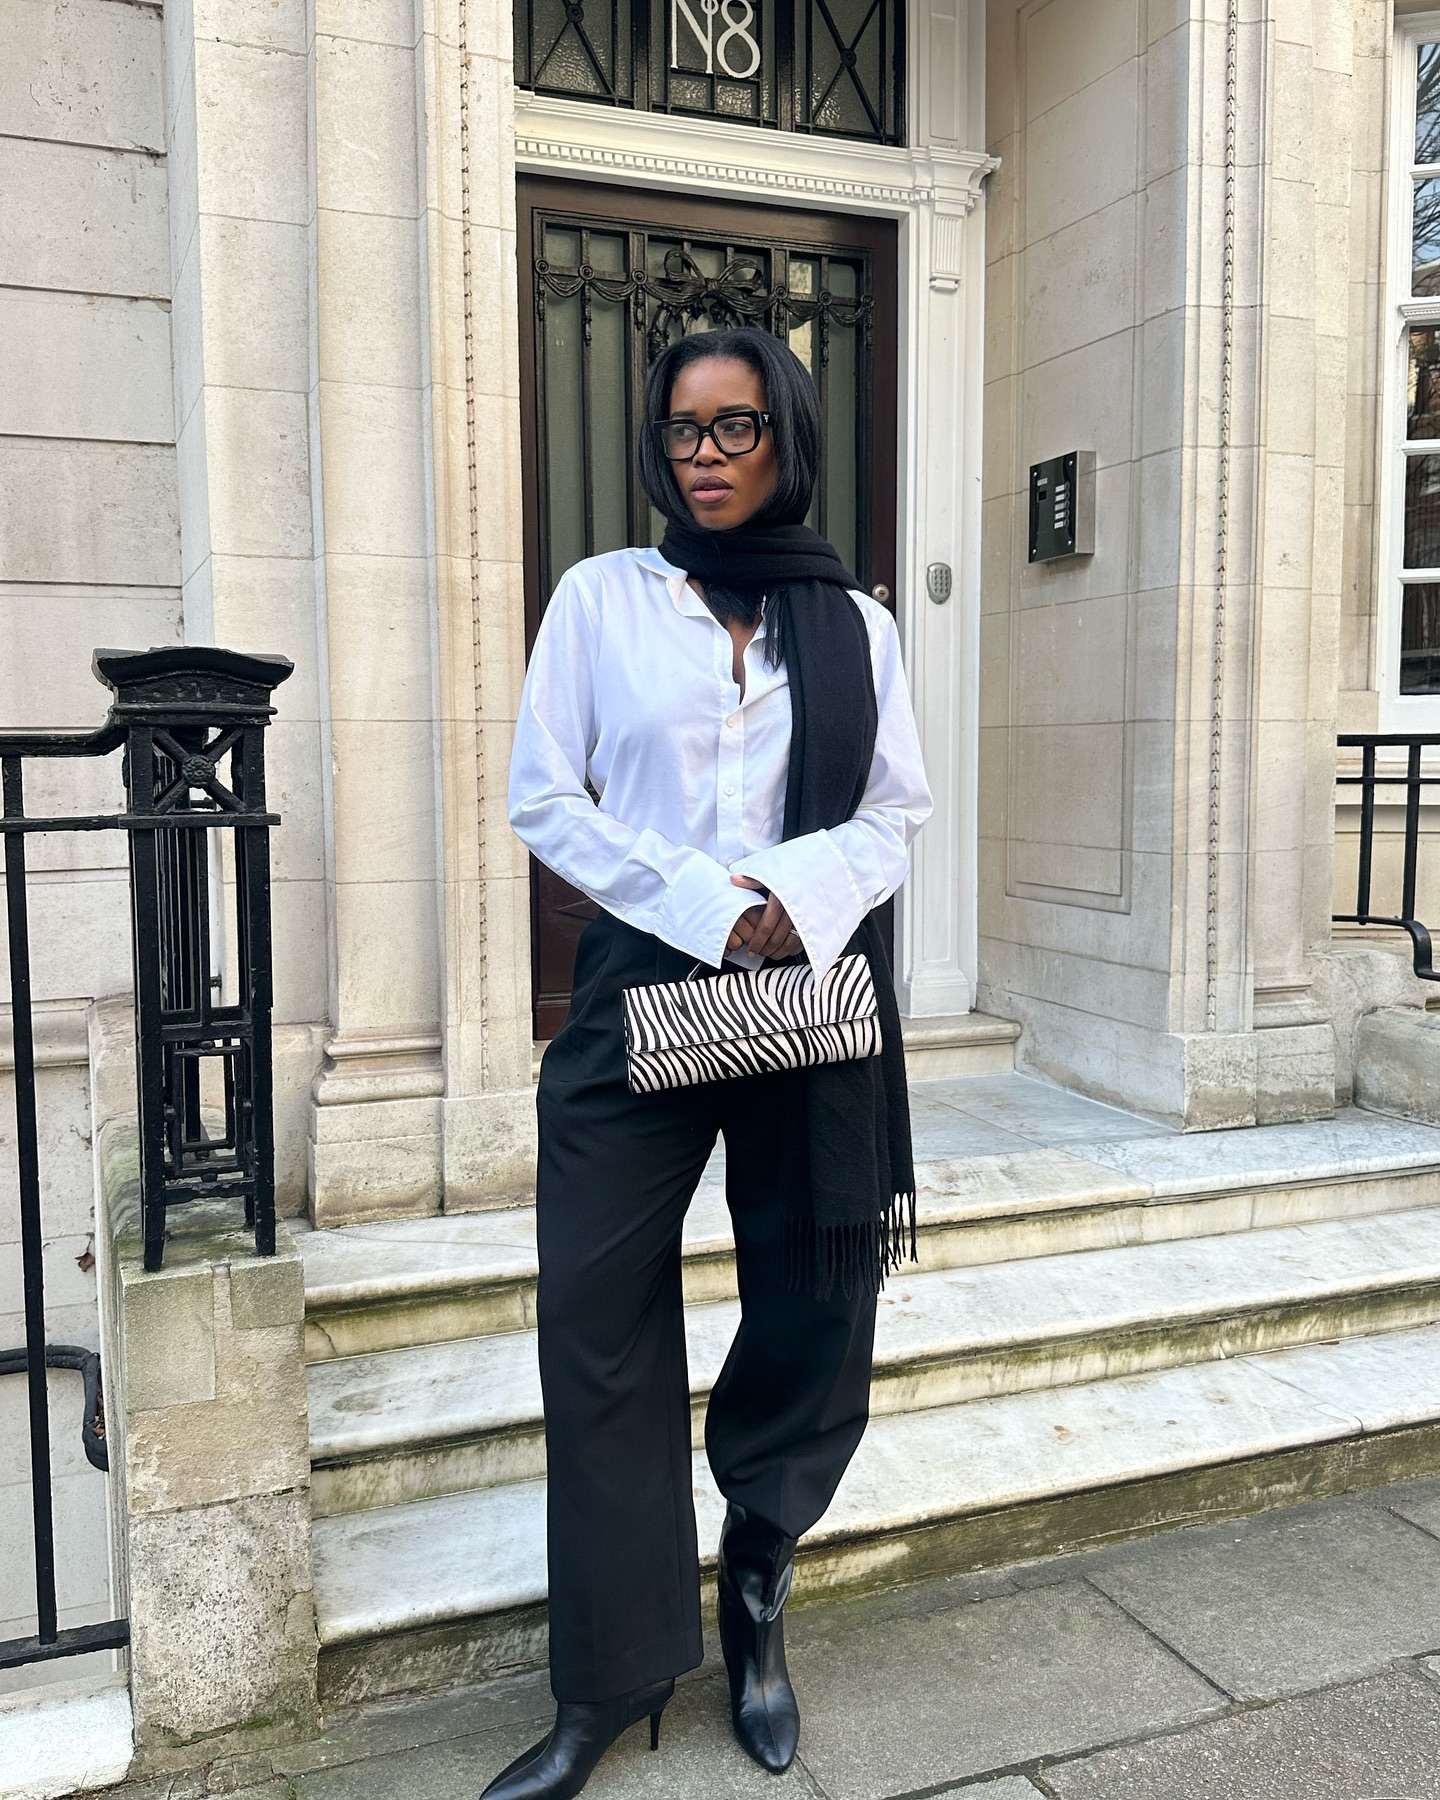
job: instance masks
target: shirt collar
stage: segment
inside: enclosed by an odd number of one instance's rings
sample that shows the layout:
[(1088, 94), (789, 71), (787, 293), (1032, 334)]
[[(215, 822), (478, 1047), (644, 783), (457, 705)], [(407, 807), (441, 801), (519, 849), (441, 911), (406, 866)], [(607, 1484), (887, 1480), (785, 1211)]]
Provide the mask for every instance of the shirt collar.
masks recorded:
[[(689, 584), (687, 573), (665, 559), (658, 548), (646, 547), (637, 551), (637, 559), (642, 566), (663, 577), (672, 602), (683, 616), (702, 617), (718, 623), (704, 602)], [(766, 635), (766, 624), (763, 615), (755, 637), (760, 638)]]

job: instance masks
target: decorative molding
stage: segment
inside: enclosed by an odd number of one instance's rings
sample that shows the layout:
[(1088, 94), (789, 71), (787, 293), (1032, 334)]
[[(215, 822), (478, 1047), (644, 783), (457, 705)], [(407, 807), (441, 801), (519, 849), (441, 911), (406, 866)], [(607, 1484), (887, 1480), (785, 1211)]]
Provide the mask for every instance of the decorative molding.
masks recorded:
[(957, 211), (948, 206), (936, 209), (932, 226), (930, 286), (940, 292), (956, 292), (961, 284), (964, 254), (964, 221), (970, 207)]
[[(36, 1000), (31, 1008), (35, 1067), (85, 1067), (88, 1061), (87, 1013), (89, 1002), (83, 999)], [(10, 1003), (0, 1004), (0, 1073), (14, 1071), (13, 1015)], [(131, 1005), (127, 996), (123, 1004)]]
[(429, 1034), (408, 1036), (338, 1034), (325, 1045), (325, 1063), (312, 1088), (316, 1107), (439, 1097), (445, 1089), (440, 1036)]
[[(468, 0), (458, 0), (459, 72), (459, 137), (460, 141), (462, 298), (464, 343), (464, 379), (473, 690), (476, 722), (485, 718), (485, 677), (482, 641), (480, 494), (475, 365), (475, 293), (472, 218), (471, 152), (471, 66)], [(478, 928), (479, 958), (478, 976), (480, 1060), (480, 1079), (483, 1088), (490, 1059), (489, 1028), (489, 925), (486, 733), (477, 727), (474, 734)]]
[(985, 153), (919, 148), (894, 148), (595, 105), (520, 92), (516, 97), (516, 167), (533, 173), (560, 173), (591, 179), (643, 180), (674, 188), (724, 189), (750, 198), (786, 198), (815, 206), (854, 207), (881, 214), (906, 214), (920, 205), (941, 205), (958, 221), (975, 206), (985, 179), (999, 164)]
[(1230, 494), (1234, 368), (1238, 112), (1238, 0), (1227, 0), (1225, 68), (1224, 215), (1221, 304), (1222, 352), (1218, 439), (1219, 459), (1217, 506), (1215, 589), (1209, 731), (1207, 811), (1206, 888), (1205, 1017), (1207, 1032), (1218, 1030), (1219, 936), (1224, 720), (1224, 670), (1229, 566)]

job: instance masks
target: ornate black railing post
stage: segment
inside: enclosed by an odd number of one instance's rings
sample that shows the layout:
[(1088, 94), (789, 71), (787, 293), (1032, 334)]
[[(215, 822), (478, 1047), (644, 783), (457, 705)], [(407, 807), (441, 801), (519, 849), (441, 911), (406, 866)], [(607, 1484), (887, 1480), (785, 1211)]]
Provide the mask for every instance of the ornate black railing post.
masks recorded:
[[(271, 693), (292, 671), (288, 660), (187, 646), (139, 653), (96, 652), (95, 671), (116, 693), (109, 720), (124, 729), (130, 858), (144, 1255), (147, 1270), (161, 1266), (168, 1206), (199, 1198), (240, 1197), (261, 1255), (275, 1249), (271, 1036), (272, 1005), (269, 828), (278, 821), (265, 810), (264, 731), (273, 712)], [(222, 978), (212, 969), (209, 831), (229, 830), (234, 839), (236, 996), (226, 1005), (214, 997)], [(206, 1065), (217, 1077), (209, 1096), (219, 1117), (213, 1126), (201, 1113)]]
[[(129, 842), (145, 1268), (161, 1266), (168, 1206), (197, 1198), (239, 1198), (261, 1255), (275, 1252), (274, 1175), (270, 1017), (272, 998), (268, 830), (280, 821), (266, 811), (263, 750), (272, 692), (293, 670), (288, 660), (185, 645), (145, 652), (97, 651), (94, 672), (115, 694), (107, 721), (95, 731), (0, 733), (0, 841), (4, 850), (26, 1343), (22, 1349), (0, 1351), (0, 1375), (27, 1375), (37, 1630), (31, 1637), (0, 1642), (0, 1669), (126, 1645), (130, 1634), (125, 1619), (62, 1629), (58, 1620), (46, 1370), (64, 1368), (81, 1372), (85, 1388), (83, 1435), (88, 1460), (105, 1470), (99, 1356), (83, 1347), (47, 1344), (25, 843), (34, 834), (125, 829)], [(25, 816), (24, 761), (103, 757), (123, 748), (128, 811), (120, 815)], [(211, 953), (209, 832), (233, 832), (236, 903), (234, 1003), (217, 1003)], [(220, 1129), (211, 1131), (203, 1105), (205, 1063), (218, 1071), (209, 1096)]]

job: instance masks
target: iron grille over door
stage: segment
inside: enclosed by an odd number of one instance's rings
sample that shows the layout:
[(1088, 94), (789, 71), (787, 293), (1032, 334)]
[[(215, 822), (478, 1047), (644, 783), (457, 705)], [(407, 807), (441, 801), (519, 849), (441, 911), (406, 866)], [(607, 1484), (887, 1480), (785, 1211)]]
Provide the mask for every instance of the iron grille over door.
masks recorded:
[(646, 110), (695, 114), (762, 126), (894, 144), (904, 142), (904, 6), (901, 0), (514, 0), (515, 78), (520, 89)]
[[(686, 332), (750, 323), (785, 338), (815, 376), (824, 415), (824, 463), (810, 522), (830, 539), (863, 584), (894, 589), (896, 505), (896, 229), (891, 223), (664, 197), (535, 178), (518, 184), (523, 303), (521, 308), (528, 636), (532, 640), (545, 603), (564, 570), (582, 558), (625, 546), (658, 542), (663, 525), (639, 487), (632, 454), (645, 378), (653, 356)], [(533, 892), (537, 1036), (550, 1037), (564, 1018), (578, 933), (595, 909), (559, 879), (536, 865)]]

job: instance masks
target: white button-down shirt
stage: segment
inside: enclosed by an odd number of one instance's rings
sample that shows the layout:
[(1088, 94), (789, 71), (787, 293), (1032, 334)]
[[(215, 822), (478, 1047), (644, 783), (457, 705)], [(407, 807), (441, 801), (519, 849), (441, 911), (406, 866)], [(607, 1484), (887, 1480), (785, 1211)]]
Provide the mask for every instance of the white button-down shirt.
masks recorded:
[[(731, 875), (750, 875), (783, 903), (818, 974), (828, 970), (865, 915), (897, 890), (907, 870), (909, 842), (932, 810), (894, 622), (881, 605), (856, 593), (868, 631), (878, 708), (878, 730), (869, 780), (856, 816), (833, 828), (781, 842), (792, 726), (788, 676), (764, 660), (764, 622), (744, 652), (744, 694), (733, 677), (733, 641), (679, 571), (652, 549), (628, 549), (582, 561), (561, 578), (537, 635), (519, 710), (508, 787), (512, 828), (538, 859), (613, 915), (716, 968), (736, 920), (758, 896), (732, 883)], [(754, 967), (747, 952), (730, 959)]]

